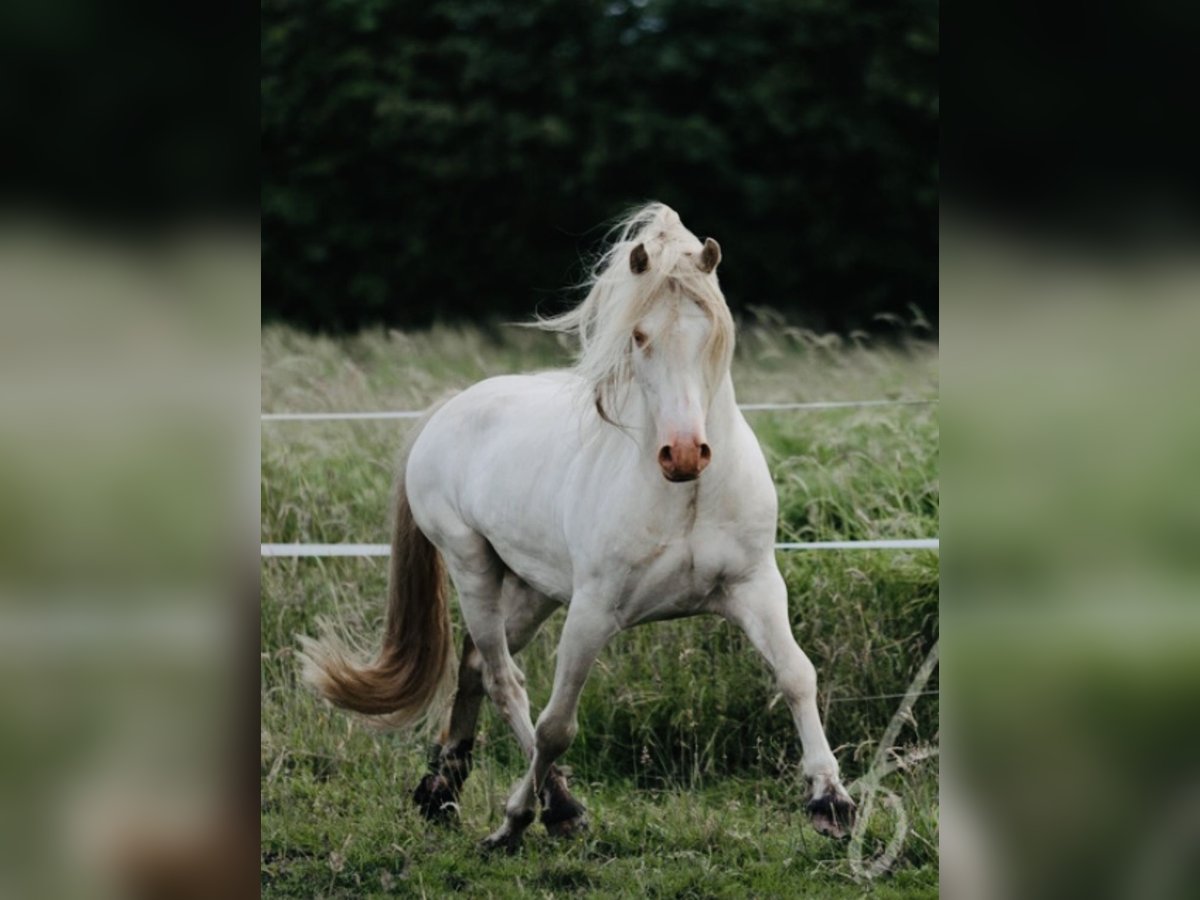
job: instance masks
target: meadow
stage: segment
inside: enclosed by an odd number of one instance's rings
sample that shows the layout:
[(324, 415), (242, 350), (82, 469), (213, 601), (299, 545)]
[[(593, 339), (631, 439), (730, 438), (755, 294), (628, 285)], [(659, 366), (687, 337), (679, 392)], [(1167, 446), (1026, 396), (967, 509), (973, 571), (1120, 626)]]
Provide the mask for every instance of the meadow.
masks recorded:
[[(567, 842), (552, 840), (535, 824), (517, 856), (483, 857), (476, 843), (499, 824), (507, 791), (524, 769), (506, 725), (486, 708), (457, 828), (430, 827), (409, 800), (429, 750), (417, 737), (374, 731), (318, 702), (297, 680), (294, 635), (316, 633), (316, 617), (333, 615), (372, 638), (378, 631), (387, 576), (383, 559), (268, 559), (261, 569), (261, 886), (266, 897), (466, 896), (739, 897), (931, 896), (938, 892), (937, 756), (902, 767), (883, 783), (899, 797), (906, 827), (895, 861), (881, 877), (865, 880), (849, 858), (848, 845), (818, 836), (804, 819), (805, 786), (797, 771), (800, 749), (789, 713), (761, 660), (740, 634), (720, 620), (701, 618), (645, 626), (620, 635), (601, 656), (581, 701), (578, 736), (565, 758), (575, 794), (589, 807), (590, 831)], [(821, 713), (847, 783), (866, 772), (906, 689), (937, 640), (939, 558), (936, 551), (780, 552), (796, 636), (818, 669)], [(939, 513), (937, 404), (827, 410), (747, 413), (766, 453), (780, 495), (779, 541), (936, 537)], [(262, 409), (269, 411), (416, 409), (486, 376), (565, 365), (570, 349), (556, 337), (514, 327), (441, 326), (415, 333), (373, 331), (340, 338), (313, 336), (272, 324), (262, 334)], [(261, 454), (261, 537), (264, 542), (386, 542), (392, 469), (409, 422), (263, 422)], [(733, 374), (740, 402), (937, 397), (937, 348), (919, 322), (897, 322), (894, 336), (818, 336), (762, 311), (740, 325)], [(535, 716), (550, 691), (559, 613), (520, 656)], [(898, 753), (935, 746), (939, 734), (936, 672), (896, 740)], [(862, 858), (872, 859), (896, 832), (897, 812), (876, 804), (862, 843)]]

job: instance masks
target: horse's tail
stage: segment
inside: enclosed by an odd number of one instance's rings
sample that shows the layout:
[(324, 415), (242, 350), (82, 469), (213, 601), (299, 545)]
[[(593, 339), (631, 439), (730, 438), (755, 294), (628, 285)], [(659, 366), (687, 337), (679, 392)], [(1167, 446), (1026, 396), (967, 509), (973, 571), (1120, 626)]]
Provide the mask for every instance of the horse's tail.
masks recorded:
[[(335, 628), (325, 627), (319, 640), (300, 636), (303, 678), (334, 705), (372, 717), (376, 724), (406, 729), (434, 719), (452, 692), (455, 658), (450, 617), (446, 573), (440, 553), (418, 527), (412, 515), (405, 486), (406, 452), (400, 463), (395, 492), (395, 519), (392, 533), (387, 612), (382, 646), (373, 662), (364, 662)], [(409, 447), (424, 426), (428, 416), (414, 432)]]

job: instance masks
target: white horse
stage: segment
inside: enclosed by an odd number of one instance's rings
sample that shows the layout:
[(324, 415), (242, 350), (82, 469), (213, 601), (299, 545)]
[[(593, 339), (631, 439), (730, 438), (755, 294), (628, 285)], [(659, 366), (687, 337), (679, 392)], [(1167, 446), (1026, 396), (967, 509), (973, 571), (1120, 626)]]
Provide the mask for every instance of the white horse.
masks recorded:
[[(802, 770), (813, 786), (808, 810), (818, 831), (842, 837), (855, 813), (818, 717), (815, 668), (797, 644), (790, 628), (786, 587), (775, 560), (777, 497), (761, 448), (736, 404), (730, 372), (734, 327), (715, 273), (721, 252), (715, 240), (698, 241), (668, 206), (653, 203), (628, 216), (593, 273), (587, 298), (572, 311), (536, 324), (579, 336), (580, 352), (573, 370), (486, 379), (455, 396), (431, 414), (418, 430), (398, 482), (387, 622), (382, 651), (374, 663), (363, 664), (331, 633), (318, 642), (302, 638), (306, 677), (330, 702), (404, 727), (435, 714), (454, 681), (452, 638), (442, 560), (457, 590), (467, 633), (448, 728), (414, 799), (430, 819), (450, 812), (468, 770), (479, 709), (485, 689), (515, 734), (530, 767), (507, 801), (505, 822), (483, 845), (516, 849), (541, 799), (543, 821), (553, 833), (569, 833), (584, 825), (584, 808), (571, 797), (555, 763), (577, 734), (577, 705), (590, 669), (607, 642), (622, 629), (657, 620), (715, 612), (742, 628), (770, 666), (793, 715), (803, 747)], [(512, 659), (560, 604), (566, 608), (551, 698), (534, 726), (522, 674)]]

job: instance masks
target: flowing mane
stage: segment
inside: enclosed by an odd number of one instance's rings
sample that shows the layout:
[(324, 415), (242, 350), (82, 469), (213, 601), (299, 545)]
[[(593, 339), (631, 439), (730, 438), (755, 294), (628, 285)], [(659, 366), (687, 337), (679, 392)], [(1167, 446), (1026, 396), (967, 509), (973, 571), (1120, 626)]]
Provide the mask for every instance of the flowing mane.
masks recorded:
[[(558, 316), (538, 318), (532, 326), (577, 336), (579, 346), (574, 369), (591, 391), (601, 416), (607, 420), (620, 408), (624, 388), (630, 381), (631, 333), (638, 323), (657, 303), (691, 299), (709, 318), (713, 325), (705, 351), (709, 382), (715, 385), (729, 369), (734, 343), (734, 324), (714, 271), (706, 271), (697, 264), (705, 245), (683, 225), (677, 212), (662, 203), (649, 203), (628, 213), (609, 231), (609, 244), (590, 269), (583, 285), (588, 293), (576, 307)], [(630, 254), (640, 244), (644, 246), (649, 261), (647, 270), (635, 275), (630, 266)]]

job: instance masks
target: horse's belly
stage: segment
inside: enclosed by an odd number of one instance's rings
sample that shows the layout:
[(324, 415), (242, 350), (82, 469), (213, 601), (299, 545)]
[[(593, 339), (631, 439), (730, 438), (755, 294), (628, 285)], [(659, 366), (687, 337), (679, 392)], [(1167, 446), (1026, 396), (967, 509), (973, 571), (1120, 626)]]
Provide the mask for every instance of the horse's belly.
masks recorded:
[(561, 555), (550, 552), (548, 545), (532, 546), (525, 541), (515, 540), (504, 534), (484, 534), (503, 563), (524, 582), (537, 591), (561, 603), (569, 602), (572, 591), (572, 571), (568, 560), (563, 559)]

